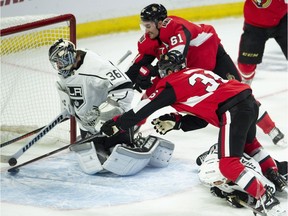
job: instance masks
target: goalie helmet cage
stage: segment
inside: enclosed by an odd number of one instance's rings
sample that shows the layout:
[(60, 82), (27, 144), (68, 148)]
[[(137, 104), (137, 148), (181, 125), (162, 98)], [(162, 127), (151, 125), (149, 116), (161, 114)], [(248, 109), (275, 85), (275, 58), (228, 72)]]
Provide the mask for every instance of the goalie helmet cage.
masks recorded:
[[(0, 121), (1, 125), (1, 143), (13, 138), (46, 125), (61, 112), (59, 95), (55, 86), (55, 82), (59, 79), (57, 73), (50, 64), (48, 56), (49, 47), (60, 38), (66, 39), (72, 41), (76, 46), (76, 18), (71, 14), (66, 14), (62, 15), (53, 15), (33, 16), (15, 17), (1, 18), (1, 28), (0, 32), (1, 38), (1, 93), (1, 117)], [(67, 121), (62, 123), (46, 135), (52, 139), (47, 142), (55, 142), (60, 139), (69, 139), (72, 144), (76, 139), (76, 122), (74, 117)]]

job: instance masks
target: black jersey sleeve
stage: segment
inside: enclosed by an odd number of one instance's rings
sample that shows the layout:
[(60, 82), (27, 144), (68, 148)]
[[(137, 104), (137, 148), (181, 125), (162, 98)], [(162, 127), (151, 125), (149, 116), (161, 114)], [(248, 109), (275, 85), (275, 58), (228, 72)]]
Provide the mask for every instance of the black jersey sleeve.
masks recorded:
[(208, 125), (208, 122), (198, 117), (191, 115), (186, 115), (181, 118), (181, 126), (180, 128), (184, 131), (188, 131), (195, 130), (199, 129), (204, 128)]
[(148, 55), (144, 55), (142, 59), (136, 63), (135, 61), (126, 72), (127, 76), (129, 77), (133, 84), (134, 84), (139, 73), (139, 71), (142, 66), (146, 66), (151, 64), (154, 61), (155, 57), (156, 56)]
[(143, 120), (147, 118), (156, 111), (162, 108), (173, 104), (176, 100), (176, 95), (174, 90), (172, 86), (168, 83), (166, 83), (166, 85), (164, 89), (156, 96), (152, 98), (146, 99), (146, 104), (140, 104), (141, 108), (140, 109), (137, 107), (125, 113), (117, 119), (117, 124), (121, 129), (126, 130), (130, 128), (138, 123)]

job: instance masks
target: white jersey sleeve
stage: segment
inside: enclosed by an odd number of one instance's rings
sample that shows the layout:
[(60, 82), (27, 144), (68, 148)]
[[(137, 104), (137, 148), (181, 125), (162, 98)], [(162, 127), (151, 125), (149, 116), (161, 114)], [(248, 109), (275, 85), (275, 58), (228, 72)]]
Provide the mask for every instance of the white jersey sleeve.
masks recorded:
[(133, 92), (131, 80), (122, 72), (117, 68), (109, 61), (104, 59), (97, 54), (91, 51), (81, 50), (86, 52), (82, 65), (74, 72), (74, 74), (62, 80), (66, 87), (69, 95), (71, 99), (71, 102), (74, 107), (76, 118), (80, 124), (82, 119), (86, 113), (94, 107), (98, 107), (110, 97), (114, 101), (118, 102), (121, 108), (126, 111), (130, 109), (130, 105), (133, 99)]

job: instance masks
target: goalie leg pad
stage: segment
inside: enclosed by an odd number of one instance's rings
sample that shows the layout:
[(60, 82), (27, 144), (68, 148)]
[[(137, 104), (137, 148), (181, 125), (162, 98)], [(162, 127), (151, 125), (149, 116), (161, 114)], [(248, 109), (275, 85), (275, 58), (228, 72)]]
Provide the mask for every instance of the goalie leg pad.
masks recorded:
[(70, 148), (71, 151), (74, 151), (78, 162), (81, 169), (84, 173), (92, 175), (102, 171), (104, 169), (103, 168), (98, 158), (96, 150), (94, 145), (93, 142), (88, 142), (90, 143), (85, 143), (77, 145), (72, 145)]
[(147, 166), (146, 165), (149, 163), (151, 157), (151, 153), (149, 152), (143, 152), (133, 151), (133, 149), (128, 148), (124, 147), (119, 144), (114, 147), (114, 148), (111, 154), (108, 159), (107, 159), (103, 165), (103, 168), (109, 171), (118, 175), (124, 176), (133, 175), (137, 173)]
[(153, 152), (152, 153), (151, 158), (149, 162), (149, 165), (156, 167), (162, 168), (163, 167), (167, 167), (172, 157), (173, 152), (175, 147), (173, 143), (167, 140), (157, 137), (157, 142), (159, 142), (155, 145), (157, 146)]

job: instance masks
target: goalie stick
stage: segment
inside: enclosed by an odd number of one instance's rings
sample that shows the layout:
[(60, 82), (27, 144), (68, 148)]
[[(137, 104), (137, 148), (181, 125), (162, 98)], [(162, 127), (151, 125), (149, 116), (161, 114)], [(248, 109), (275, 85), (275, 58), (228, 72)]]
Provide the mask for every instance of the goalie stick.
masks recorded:
[(52, 129), (58, 124), (63, 121), (63, 120), (69, 116), (69, 112), (66, 110), (65, 110), (60, 114), (52, 121), (37, 134), (35, 135), (33, 139), (28, 142), (25, 146), (20, 149), (14, 154), (10, 156), (5, 155), (1, 155), (1, 163), (6, 163), (8, 162), (10, 166), (13, 166), (17, 164), (17, 159), (32, 146), (38, 141)]
[(102, 138), (104, 135), (95, 134), (90, 136), (75, 142), (71, 144), (66, 145), (60, 148), (45, 154), (35, 158), (23, 163), (9, 169), (6, 171), (13, 173), (18, 172), (20, 167), (22, 167), (26, 165), (34, 162), (57, 153), (64, 150), (68, 148), (72, 145), (85, 143), (93, 140), (97, 138), (97, 137)]
[(117, 64), (117, 66), (121, 64), (128, 56), (132, 54), (132, 53), (129, 49), (119, 60)]
[[(0, 148), (4, 147), (11, 144), (26, 138), (37, 133), (41, 130), (46, 127), (46, 125), (44, 126), (29, 132), (25, 134), (15, 138), (11, 140), (5, 142), (1, 144), (0, 143)], [(65, 118), (67, 119), (64, 119), (61, 123), (69, 119), (70, 118)]]

